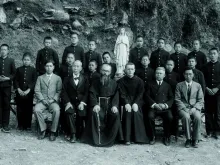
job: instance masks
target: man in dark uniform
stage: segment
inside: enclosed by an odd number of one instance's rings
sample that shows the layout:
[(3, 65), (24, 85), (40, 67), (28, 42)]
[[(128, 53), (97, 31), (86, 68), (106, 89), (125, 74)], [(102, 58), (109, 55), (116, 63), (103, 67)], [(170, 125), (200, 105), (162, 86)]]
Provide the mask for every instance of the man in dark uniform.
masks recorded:
[(202, 88), (203, 92), (204, 94), (205, 92), (205, 87), (206, 87), (204, 75), (203, 74), (200, 70), (196, 69), (197, 61), (196, 62), (196, 57), (192, 56), (188, 58), (188, 67), (192, 68), (194, 74), (193, 81), (194, 81), (200, 84)]
[(168, 52), (164, 50), (165, 44), (165, 40), (162, 38), (160, 38), (157, 43), (158, 47), (159, 48), (151, 53), (150, 61), (151, 61), (150, 65), (153, 70), (156, 70), (157, 67), (165, 67), (166, 62), (169, 58), (169, 54)]
[(76, 33), (72, 33), (71, 36), (71, 40), (72, 44), (64, 49), (63, 55), (62, 58), (62, 64), (65, 64), (66, 62), (67, 54), (71, 52), (72, 53), (74, 54), (75, 58), (75, 60), (80, 60), (82, 62), (83, 66), (84, 69), (86, 65), (85, 64), (85, 60), (84, 49), (80, 46), (78, 44), (79, 40), (78, 38), (78, 34)]
[(31, 53), (27, 52), (23, 54), (23, 66), (17, 68), (15, 76), (14, 87), (16, 91), (16, 99), (15, 99), (17, 107), (17, 113), (18, 129), (21, 130), (31, 130), (31, 124), (33, 111), (33, 107), (34, 89), (37, 77), (37, 73), (35, 68), (31, 66)]
[(144, 81), (145, 87), (146, 85), (149, 81), (153, 80), (154, 76), (154, 70), (152, 68), (148, 67), (148, 66), (150, 62), (149, 57), (147, 55), (143, 55), (145, 56), (142, 56), (141, 61), (141, 65), (137, 70), (136, 68), (135, 75), (136, 75)]
[(82, 69), (82, 63), (78, 60), (76, 60), (73, 65), (73, 75), (70, 77), (65, 79), (63, 85), (62, 95), (61, 97), (63, 102), (65, 106), (66, 120), (69, 131), (68, 132), (70, 136), (70, 141), (71, 143), (75, 143), (76, 139), (76, 137), (79, 138), (81, 137), (84, 127), (83, 125), (84, 119), (86, 115), (86, 111), (87, 101), (88, 97), (89, 85), (88, 81), (86, 77), (80, 74), (80, 72)]
[(55, 63), (55, 68), (54, 73), (57, 74), (59, 73), (59, 58), (57, 52), (53, 49), (51, 48), (52, 42), (52, 38), (50, 37), (45, 37), (44, 40), (44, 46), (46, 46), (42, 49), (38, 51), (36, 61), (36, 68), (38, 75), (40, 75), (45, 74), (46, 70), (45, 72), (45, 62), (49, 60), (53, 60)]
[(60, 76), (63, 81), (66, 77), (68, 77), (72, 76), (73, 70), (72, 72), (72, 67), (75, 60), (75, 57), (73, 53), (68, 53), (67, 56), (66, 63), (61, 65), (60, 70), (59, 76)]
[(174, 53), (170, 55), (170, 59), (172, 59), (173, 60), (175, 64), (174, 66), (175, 66), (173, 70), (181, 76), (183, 77), (183, 72), (185, 68), (187, 65), (187, 56), (185, 54), (181, 53), (182, 47), (181, 42), (176, 42), (174, 45), (175, 53)]
[(14, 78), (16, 70), (14, 60), (8, 57), (9, 46), (6, 44), (2, 44), (1, 47), (0, 69), (0, 110), (0, 125), (2, 128), (3, 126), (2, 131), (8, 133), (10, 132), (8, 125), (9, 127), (10, 110), (11, 92), (11, 88), (12, 82)]
[(202, 70), (205, 78), (206, 86), (205, 104), (205, 108), (206, 126), (207, 137), (210, 137), (211, 135), (216, 139), (218, 139), (217, 131), (219, 131), (220, 127), (220, 94), (219, 90), (220, 86), (220, 62), (218, 61), (219, 53), (218, 49), (216, 48), (211, 48), (209, 52), (210, 62), (207, 63)]
[(150, 139), (150, 143), (152, 146), (155, 142), (155, 121), (154, 121), (156, 116), (161, 116), (163, 120), (164, 136), (164, 137), (163, 141), (166, 146), (170, 145), (171, 125), (173, 118), (171, 110), (172, 104), (173, 106), (174, 97), (172, 91), (171, 86), (163, 80), (165, 76), (165, 69), (162, 67), (158, 67), (155, 72), (155, 74), (156, 80), (149, 83), (147, 89), (145, 93), (145, 97), (144, 97), (146, 104), (147, 102), (149, 107), (148, 114), (148, 119), (147, 121), (148, 123), (146, 128), (148, 136)]
[(100, 78), (100, 73), (99, 73), (96, 71), (98, 66), (97, 67), (97, 62), (95, 60), (91, 60), (89, 63), (88, 69), (90, 70), (87, 72), (87, 75), (89, 82), (90, 87), (91, 85), (95, 80)]
[(111, 66), (108, 64), (103, 64), (100, 71), (101, 75), (100, 79), (95, 80), (90, 88), (89, 93), (89, 100), (91, 109), (89, 113), (89, 120), (87, 123), (86, 129), (84, 133), (82, 138), (82, 142), (88, 143), (97, 146), (109, 146), (113, 145), (117, 137), (119, 138), (116, 140), (123, 140), (123, 137), (121, 128), (120, 117), (118, 107), (119, 109), (119, 99), (118, 86), (116, 82), (110, 78), (111, 70)]
[(112, 63), (111, 58), (111, 56), (109, 52), (105, 52), (102, 54), (103, 62), (110, 65), (111, 67), (111, 76), (109, 76), (113, 79), (115, 76), (116, 72), (117, 68), (116, 70), (116, 64), (114, 63)]
[(130, 50), (129, 58), (129, 62), (131, 62), (135, 64), (135, 68), (137, 69), (141, 67), (141, 59), (144, 55), (148, 55), (148, 53), (143, 47), (143, 45), (144, 41), (142, 36), (137, 36), (136, 43), (136, 47), (134, 47), (134, 48)]
[(142, 80), (138, 77), (134, 75), (135, 69), (135, 65), (132, 63), (128, 63), (125, 67), (125, 72), (126, 76), (125, 76), (118, 81), (119, 87), (119, 91), (121, 103), (124, 107), (123, 116), (122, 124), (123, 123), (124, 140), (126, 145), (130, 145), (130, 142), (143, 143), (147, 143), (148, 141), (145, 130), (144, 125), (142, 110), (143, 102), (144, 84)]
[(95, 60), (97, 63), (97, 71), (99, 72), (100, 67), (102, 64), (102, 58), (100, 54), (95, 51), (96, 47), (96, 42), (92, 40), (89, 42), (89, 51), (85, 53), (85, 66), (86, 64), (85, 72), (89, 72), (88, 65), (89, 67), (89, 63), (91, 60)]
[[(177, 83), (181, 82), (180, 81), (180, 77), (179, 74), (174, 71), (174, 67), (175, 65), (173, 60), (171, 59), (167, 61), (166, 66), (166, 75), (164, 79), (164, 81), (165, 81), (171, 86), (173, 94), (175, 93)], [(171, 133), (177, 137), (178, 133), (179, 125), (179, 116), (177, 112), (177, 109), (176, 104), (173, 104), (171, 108), (172, 113), (173, 117), (172, 125), (171, 129)]]
[(194, 40), (193, 43), (193, 48), (194, 50), (188, 54), (188, 58), (194, 56), (192, 57), (196, 57), (197, 64), (196, 67), (198, 70), (201, 70), (203, 66), (207, 63), (207, 59), (205, 54), (204, 53), (200, 51), (201, 46), (200, 45), (200, 41), (198, 40)]

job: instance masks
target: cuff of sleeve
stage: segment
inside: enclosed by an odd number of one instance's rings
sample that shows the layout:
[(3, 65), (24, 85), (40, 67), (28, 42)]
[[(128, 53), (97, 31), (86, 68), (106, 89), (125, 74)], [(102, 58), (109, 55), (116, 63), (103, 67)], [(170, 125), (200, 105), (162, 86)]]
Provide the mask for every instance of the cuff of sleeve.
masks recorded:
[(151, 108), (155, 108), (154, 107), (156, 103), (155, 103), (151, 105)]
[(164, 104), (166, 107), (167, 110), (169, 107), (165, 102)]
[(87, 104), (83, 102), (79, 102), (82, 104), (86, 106)]

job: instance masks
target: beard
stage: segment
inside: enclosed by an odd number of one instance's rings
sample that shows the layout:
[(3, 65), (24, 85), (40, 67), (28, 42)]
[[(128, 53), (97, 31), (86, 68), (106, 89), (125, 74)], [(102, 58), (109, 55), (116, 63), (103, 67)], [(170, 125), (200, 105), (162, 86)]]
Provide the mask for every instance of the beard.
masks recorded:
[(104, 75), (102, 75), (100, 79), (100, 81), (103, 87), (104, 86), (109, 84), (110, 76)]

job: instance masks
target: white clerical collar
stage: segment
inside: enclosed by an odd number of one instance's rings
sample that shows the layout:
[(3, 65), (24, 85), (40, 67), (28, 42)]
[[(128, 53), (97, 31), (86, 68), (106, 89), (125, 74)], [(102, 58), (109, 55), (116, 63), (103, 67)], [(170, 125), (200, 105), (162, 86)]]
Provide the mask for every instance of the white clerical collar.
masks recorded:
[(186, 80), (185, 82), (187, 86), (189, 85), (190, 87), (192, 84), (192, 80), (189, 84)]

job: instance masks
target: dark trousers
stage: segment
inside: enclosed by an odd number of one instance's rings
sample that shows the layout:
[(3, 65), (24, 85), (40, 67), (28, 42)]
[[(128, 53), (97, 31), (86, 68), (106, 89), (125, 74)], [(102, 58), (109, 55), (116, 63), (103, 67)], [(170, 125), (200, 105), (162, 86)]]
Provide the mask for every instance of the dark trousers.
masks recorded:
[(69, 134), (76, 134), (76, 137), (79, 138), (80, 138), (84, 130), (84, 121), (85, 117), (81, 116), (80, 116), (76, 113), (66, 113), (65, 116), (66, 120), (67, 132)]
[(8, 127), (9, 123), (10, 115), (10, 109), (11, 93), (11, 87), (0, 87), (0, 126), (7, 127)]
[(150, 139), (154, 139), (152, 138), (155, 137), (155, 120), (156, 116), (160, 116), (161, 117), (163, 121), (164, 137), (165, 137), (169, 138), (171, 134), (171, 125), (173, 120), (173, 116), (171, 110), (169, 109), (170, 110), (161, 111), (157, 111), (154, 109), (149, 109), (148, 114), (148, 118), (146, 122), (147, 122), (147, 126), (146, 131), (147, 129), (147, 135), (148, 135)]
[(18, 128), (28, 129), (26, 128), (31, 128), (32, 115), (33, 111), (33, 94), (29, 94), (26, 96), (24, 96), (24, 97), (17, 94), (16, 95), (17, 112)]
[(220, 95), (211, 96), (207, 94), (206, 93), (205, 100), (205, 114), (206, 130), (207, 134), (214, 133), (215, 133), (220, 130)]

